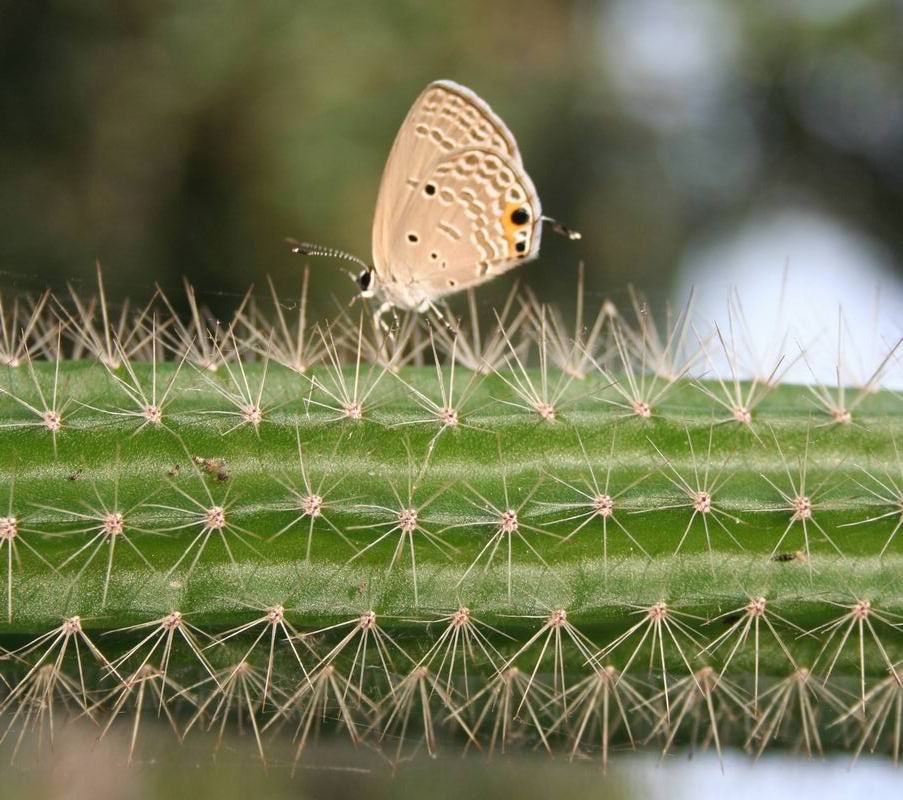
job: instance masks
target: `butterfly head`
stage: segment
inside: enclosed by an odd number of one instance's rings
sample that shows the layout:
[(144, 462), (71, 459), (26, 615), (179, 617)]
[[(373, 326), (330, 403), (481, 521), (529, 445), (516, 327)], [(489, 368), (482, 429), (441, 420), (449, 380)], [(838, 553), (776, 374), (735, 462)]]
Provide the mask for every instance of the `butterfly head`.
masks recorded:
[(359, 273), (355, 280), (360, 291), (360, 296), (366, 298), (370, 298), (375, 296), (377, 289), (377, 274), (373, 267), (367, 266)]
[(290, 244), (293, 253), (306, 256), (323, 256), (351, 262), (362, 268), (358, 274), (348, 271), (349, 276), (354, 280), (360, 291), (360, 296), (367, 298), (373, 297), (376, 293), (376, 280), (377, 276), (374, 267), (352, 254), (333, 248), (290, 239), (286, 241)]

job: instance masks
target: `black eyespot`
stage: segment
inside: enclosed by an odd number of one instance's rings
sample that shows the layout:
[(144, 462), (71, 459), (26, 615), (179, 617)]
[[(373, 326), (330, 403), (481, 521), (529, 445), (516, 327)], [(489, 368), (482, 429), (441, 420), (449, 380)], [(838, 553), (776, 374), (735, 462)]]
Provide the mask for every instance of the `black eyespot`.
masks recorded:
[(515, 249), (518, 253), (522, 254), (526, 252), (527, 246), (526, 242), (520, 241), (515, 244)]
[(437, 252), (436, 253), (435, 251), (430, 253), (430, 258), (433, 260), (437, 260), (439, 256)]
[(407, 236), (408, 241), (412, 243), (416, 243), (420, 240), (419, 239), (418, 235), (415, 233), (409, 233)]
[(436, 194), (437, 189), (435, 185), (431, 183), (429, 183), (424, 187), (424, 191), (428, 196), (432, 196)]
[(372, 274), (370, 270), (365, 270), (367, 271), (362, 271), (358, 277), (358, 284), (361, 291), (367, 291), (371, 283), (372, 279)]
[(512, 223), (519, 226), (527, 223), (530, 217), (527, 209), (522, 207), (514, 210), (511, 214), (511, 219)]

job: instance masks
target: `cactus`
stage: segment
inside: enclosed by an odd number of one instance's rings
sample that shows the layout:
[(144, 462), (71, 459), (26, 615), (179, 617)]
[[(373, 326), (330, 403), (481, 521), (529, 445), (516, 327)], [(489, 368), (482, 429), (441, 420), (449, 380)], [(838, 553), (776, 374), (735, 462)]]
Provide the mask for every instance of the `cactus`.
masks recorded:
[[(15, 755), (28, 734), (52, 729), (68, 717), (87, 718), (101, 735), (127, 716), (135, 749), (144, 706), (166, 716), (179, 738), (206, 726), (222, 733), (237, 721), (251, 731), (262, 761), (271, 737), (290, 738), (297, 762), (323, 734), (368, 742), (396, 762), (417, 749), (502, 751), (515, 746), (590, 755), (606, 766), (612, 745), (744, 747), (756, 757), (770, 746), (885, 751), (898, 760), (903, 699), (901, 566), (903, 513), (900, 397), (878, 386), (898, 359), (895, 345), (860, 386), (789, 385), (780, 380), (793, 354), (778, 352), (748, 380), (734, 377), (749, 366), (738, 336), (698, 333), (690, 306), (659, 330), (636, 299), (624, 313), (608, 301), (588, 320), (580, 294), (574, 328), (530, 294), (513, 294), (483, 329), (474, 299), (454, 330), (409, 316), (386, 330), (362, 312), (310, 326), (306, 274), (293, 319), (272, 289), (271, 315), (249, 293), (226, 326), (204, 311), (186, 283), (189, 316), (181, 318), (162, 291), (136, 311), (108, 304), (99, 271), (97, 296), (19, 298), (3, 305), (0, 394), (0, 548), (3, 594), (1, 728)], [(731, 366), (728, 377), (715, 376), (719, 359)]]

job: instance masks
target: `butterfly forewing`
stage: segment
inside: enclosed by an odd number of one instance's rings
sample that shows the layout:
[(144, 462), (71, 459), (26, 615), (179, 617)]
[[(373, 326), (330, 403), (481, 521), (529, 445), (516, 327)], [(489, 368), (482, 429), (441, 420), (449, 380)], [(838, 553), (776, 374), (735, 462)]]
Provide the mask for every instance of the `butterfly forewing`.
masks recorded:
[(395, 141), (382, 179), (373, 228), (373, 258), (385, 298), (394, 305), (415, 308), (442, 295), (481, 283), (538, 254), (541, 230), (541, 207), (532, 182), (524, 170), (513, 136), (486, 104), (466, 88), (444, 81), (429, 85), (412, 107)]

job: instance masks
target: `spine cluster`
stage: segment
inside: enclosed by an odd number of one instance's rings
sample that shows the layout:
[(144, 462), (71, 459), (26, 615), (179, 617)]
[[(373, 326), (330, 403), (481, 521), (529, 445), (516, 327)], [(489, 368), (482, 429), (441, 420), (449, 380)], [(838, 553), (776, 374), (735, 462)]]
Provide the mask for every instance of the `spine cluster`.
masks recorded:
[(376, 748), (392, 761), (446, 747), (497, 752), (517, 745), (607, 758), (612, 745), (743, 747), (756, 756), (772, 744), (899, 753), (903, 687), (900, 583), (903, 469), (897, 446), (902, 403), (880, 383), (900, 367), (897, 345), (890, 344), (858, 381), (840, 372), (837, 386), (784, 384), (782, 374), (809, 352), (756, 352), (737, 303), (731, 305), (732, 330), (703, 329), (689, 306), (657, 328), (635, 295), (624, 311), (607, 301), (589, 316), (581, 293), (570, 328), (563, 313), (515, 290), (490, 319), (481, 318), (473, 298), (453, 331), (411, 315), (386, 328), (363, 313), (314, 324), (307, 316), (307, 274), (292, 312), (271, 287), (272, 311), (249, 293), (226, 324), (215, 321), (186, 284), (185, 315), (159, 290), (143, 307), (109, 304), (99, 272), (97, 294), (4, 299), (0, 321), (0, 470), (0, 547), (3, 596), (1, 729), (17, 755), (30, 737), (73, 717), (95, 723), (101, 735), (128, 715), (136, 737), (144, 707), (163, 710), (180, 738), (199, 728), (251, 730), (263, 761), (268, 740), (291, 738), (297, 759), (326, 731)]

